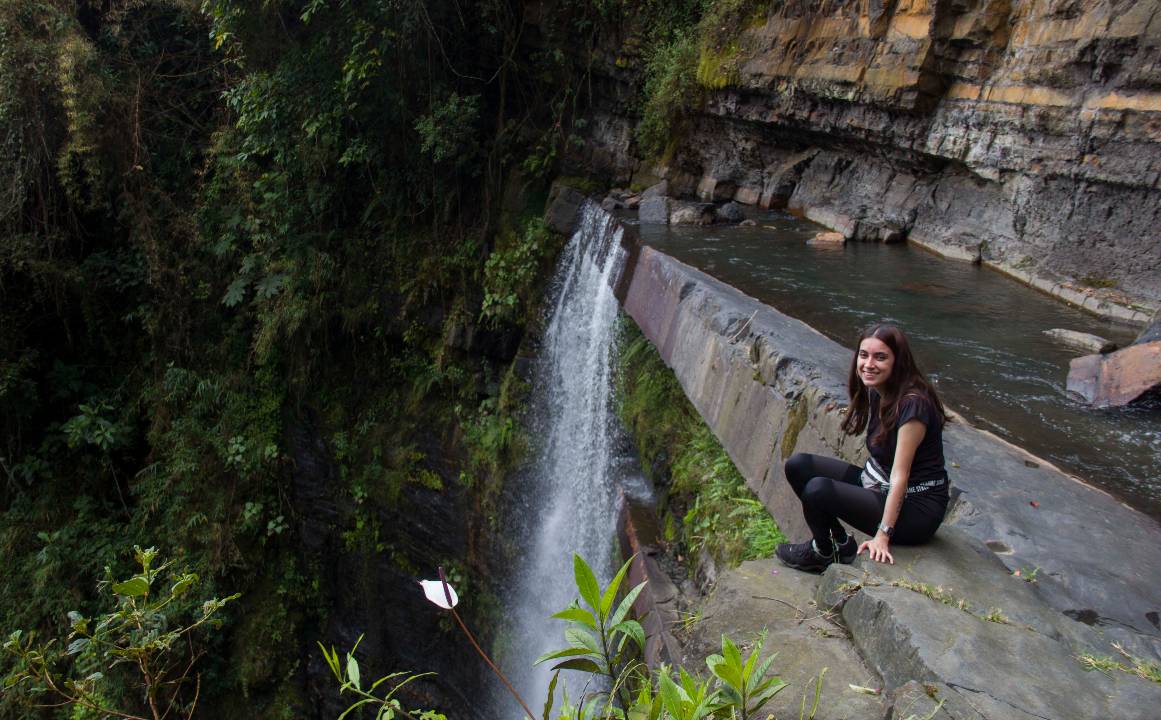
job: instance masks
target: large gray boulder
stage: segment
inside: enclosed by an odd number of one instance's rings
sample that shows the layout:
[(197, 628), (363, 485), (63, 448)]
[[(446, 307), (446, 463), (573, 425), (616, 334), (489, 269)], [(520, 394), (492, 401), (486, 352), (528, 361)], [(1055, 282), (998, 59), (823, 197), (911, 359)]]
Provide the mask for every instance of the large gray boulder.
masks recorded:
[(575, 188), (557, 182), (551, 189), (545, 216), (546, 224), (554, 231), (570, 237), (575, 230), (578, 220), (579, 211), (586, 198), (584, 194)]
[(746, 219), (744, 211), (741, 205), (736, 202), (728, 202), (715, 210), (715, 217), (719, 220), (730, 223), (739, 223)]
[(643, 197), (639, 206), (639, 221), (644, 224), (668, 224), (670, 216), (670, 198), (663, 196), (651, 196), (649, 197)]

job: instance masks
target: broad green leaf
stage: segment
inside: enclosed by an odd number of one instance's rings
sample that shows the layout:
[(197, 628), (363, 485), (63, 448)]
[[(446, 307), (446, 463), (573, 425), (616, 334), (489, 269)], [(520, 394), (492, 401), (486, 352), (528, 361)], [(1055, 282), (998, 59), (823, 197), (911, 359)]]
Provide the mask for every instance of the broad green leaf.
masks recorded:
[(573, 608), (568, 608), (551, 616), (554, 618), (580, 623), (594, 630), (598, 629), (596, 620), (591, 612), (582, 608), (577, 607)]
[(738, 680), (740, 683), (743, 665), (740, 653), (737, 647), (730, 638), (723, 634), (722, 639), (722, 656), (731, 668), (737, 669), (738, 674)]
[(789, 685), (780, 678), (775, 678), (772, 683), (765, 687), (759, 689), (750, 699), (751, 707), (756, 709)]
[(669, 676), (668, 672), (663, 672), (660, 677), (659, 681), (660, 685), (659, 689), (665, 709), (669, 714), (675, 717), (685, 717), (683, 701), (688, 703), (689, 699), (684, 690), (677, 685)]
[(77, 638), (69, 644), (66, 651), (66, 655), (74, 655), (84, 651), (90, 644), (90, 640), (87, 638)]
[(357, 689), (361, 689), (360, 682), (360, 670), (358, 662), (354, 656), (355, 655), (348, 654), (347, 659), (347, 675), (350, 683)]
[(633, 604), (648, 582), (646, 581), (639, 584), (629, 591), (618, 607), (609, 621), (609, 625), (614, 626), (620, 623), (628, 614)]
[(728, 686), (727, 689), (731, 694), (736, 695), (740, 698), (740, 694), (743, 690), (739, 676), (736, 668), (731, 668), (728, 661), (720, 655), (715, 654), (706, 657), (706, 663), (712, 674), (719, 678)]
[(635, 556), (625, 562), (616, 574), (611, 582), (602, 595), (600, 604), (599, 613), (601, 619), (605, 619), (609, 617), (609, 613), (615, 600), (620, 585)]
[(572, 647), (581, 648), (585, 648), (594, 653), (599, 655), (603, 653), (603, 649), (600, 640), (592, 633), (586, 630), (576, 627), (565, 630), (565, 639)]
[(574, 670), (586, 672), (593, 674), (600, 674), (604, 672), (603, 667), (593, 660), (588, 658), (574, 658), (557, 664), (552, 667), (552, 671), (567, 670)]
[(639, 648), (643, 650), (645, 646), (645, 635), (642, 626), (636, 620), (626, 620), (611, 628), (615, 632), (620, 632), (633, 639), (637, 644)]
[[(750, 685), (760, 685), (764, 680), (768, 672), (771, 665), (777, 656), (776, 653), (768, 657), (759, 667), (756, 673), (752, 677)], [(778, 679), (776, 675), (774, 679)]]
[(121, 583), (115, 583), (112, 587), (112, 591), (118, 595), (130, 597), (139, 597), (147, 595), (149, 591), (149, 583), (144, 577), (136, 576), (129, 580)]
[(186, 574), (176, 581), (171, 588), (170, 593), (171, 597), (178, 597), (183, 594), (191, 588), (198, 578), (197, 574)]
[[(764, 671), (759, 673), (756, 679), (753, 675), (754, 668), (762, 651), (766, 637), (765, 631), (759, 633), (756, 639), (755, 644), (749, 656), (746, 661), (743, 671), (743, 678), (748, 686), (752, 686), (754, 681), (764, 675)], [(767, 662), (766, 667), (769, 667)]]
[(576, 584), (581, 596), (594, 610), (600, 607), (600, 591), (598, 582), (591, 569), (579, 554), (574, 554), (574, 575)]
[(244, 276), (236, 279), (229, 285), (225, 294), (222, 299), (222, 304), (228, 307), (235, 307), (241, 303), (244, 299), (247, 286), (250, 282)]
[(580, 647), (572, 647), (547, 653), (538, 658), (533, 664), (538, 665), (549, 660), (565, 657), (572, 657), (591, 654), (591, 651), (586, 648)]

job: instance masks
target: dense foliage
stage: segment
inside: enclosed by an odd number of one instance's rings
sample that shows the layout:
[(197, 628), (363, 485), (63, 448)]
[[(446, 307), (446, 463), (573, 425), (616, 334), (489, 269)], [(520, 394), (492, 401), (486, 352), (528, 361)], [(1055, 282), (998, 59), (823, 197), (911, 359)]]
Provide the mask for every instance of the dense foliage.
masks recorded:
[[(520, 446), (510, 415), (520, 387), (507, 368), (560, 242), (532, 218), (569, 138), (582, 84), (558, 51), (521, 52), (523, 3), (498, 0), (469, 3), (186, 0), (6, 0), (0, 4), (0, 586), (0, 628), (67, 633), (69, 610), (90, 611), (96, 601), (94, 567), (127, 573), (132, 560), (115, 549), (152, 543), (203, 578), (211, 593), (224, 586), (242, 593), (215, 651), (232, 659), (207, 671), (200, 705), (218, 716), (301, 716), (304, 662), (328, 614), (321, 554), (303, 552), (305, 528), (333, 525), (344, 552), (382, 557), (402, 572), (418, 560), (389, 518), (404, 515), (414, 496), (449, 495), (448, 482), (463, 485), (469, 506), (495, 496), (494, 479)], [(333, 475), (334, 511), (322, 519), (309, 517), (295, 490)], [(25, 713), (3, 700), (0, 718)], [(319, 447), (327, 467), (311, 473)]]

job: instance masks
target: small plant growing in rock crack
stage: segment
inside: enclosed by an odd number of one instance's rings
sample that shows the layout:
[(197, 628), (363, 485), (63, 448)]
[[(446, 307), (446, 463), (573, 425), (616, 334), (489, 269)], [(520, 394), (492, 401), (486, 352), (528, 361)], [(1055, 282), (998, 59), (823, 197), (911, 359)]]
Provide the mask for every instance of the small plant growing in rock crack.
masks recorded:
[(1133, 675), (1155, 683), (1161, 684), (1161, 664), (1132, 655), (1121, 645), (1113, 642), (1113, 647), (1128, 663), (1122, 662), (1110, 656), (1100, 656), (1087, 652), (1080, 653), (1076, 657), (1086, 671), (1096, 670), (1108, 674), (1118, 671)]
[(993, 607), (988, 612), (981, 616), (983, 620), (990, 622), (1001, 624), (1009, 624), (1009, 620), (1003, 613), (1001, 609), (997, 607)]
[(904, 588), (923, 595), (931, 599), (946, 605), (957, 608), (966, 612), (970, 612), (970, 603), (964, 598), (957, 598), (941, 586), (934, 586), (928, 583), (911, 581), (900, 579), (891, 582), (893, 586)]

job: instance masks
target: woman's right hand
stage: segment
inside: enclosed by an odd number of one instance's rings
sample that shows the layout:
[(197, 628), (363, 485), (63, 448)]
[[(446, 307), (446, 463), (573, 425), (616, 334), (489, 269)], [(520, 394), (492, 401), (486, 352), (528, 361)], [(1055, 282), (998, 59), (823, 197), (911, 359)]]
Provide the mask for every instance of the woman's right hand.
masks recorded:
[(874, 537), (869, 540), (863, 542), (858, 549), (857, 554), (861, 554), (864, 550), (868, 550), (868, 556), (873, 560), (877, 562), (894, 564), (893, 558), (889, 550), (889, 539), (883, 531), (878, 531)]

